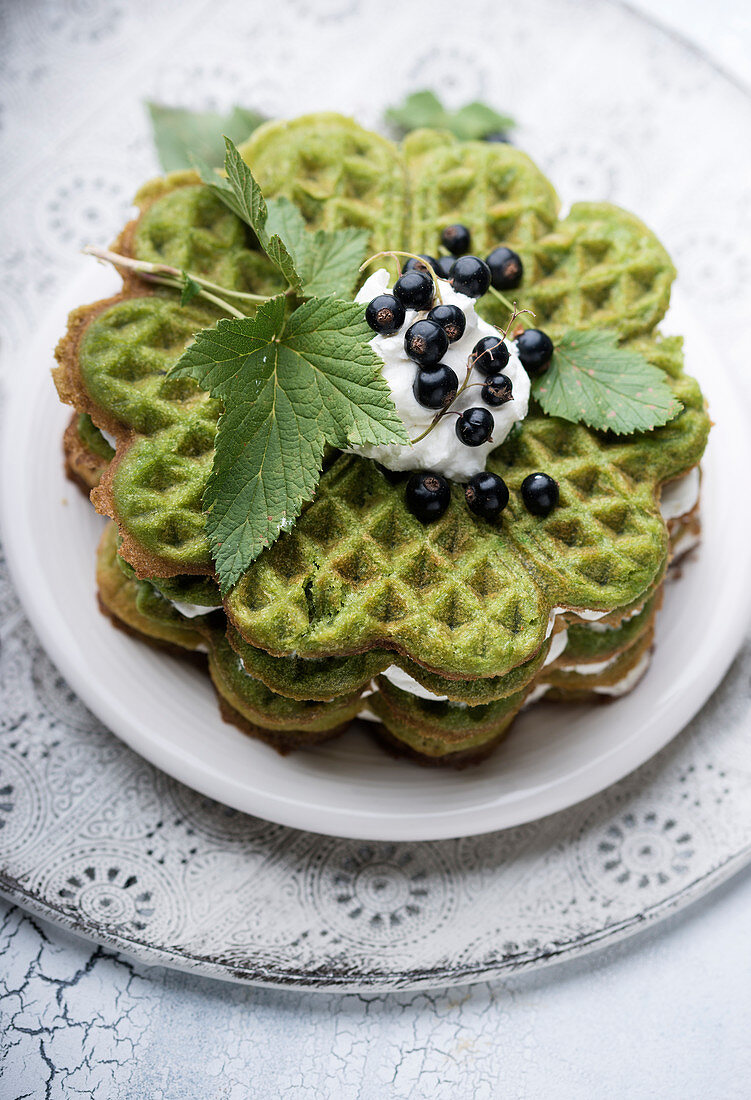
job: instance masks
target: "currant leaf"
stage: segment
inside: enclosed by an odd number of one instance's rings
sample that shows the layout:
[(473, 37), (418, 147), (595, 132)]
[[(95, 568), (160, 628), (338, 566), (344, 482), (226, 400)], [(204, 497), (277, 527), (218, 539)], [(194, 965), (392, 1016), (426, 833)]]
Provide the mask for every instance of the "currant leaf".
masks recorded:
[(213, 166), (220, 166), (223, 162), (225, 146), (222, 135), (226, 134), (235, 142), (243, 141), (265, 120), (265, 116), (237, 105), (226, 116), (209, 111), (203, 112), (167, 106), (147, 100), (146, 104), (151, 120), (154, 140), (161, 167), (166, 172), (192, 168), (194, 156)]
[(672, 392), (664, 373), (636, 351), (619, 345), (617, 334), (608, 330), (568, 330), (557, 343), (548, 370), (533, 383), (532, 393), (547, 414), (575, 422), (582, 422), (593, 428), (623, 434), (650, 430), (671, 420), (683, 408)]
[(203, 500), (209, 538), (222, 592), (226, 594), (256, 557), (296, 520), (304, 503), (312, 498), (318, 481), (325, 443), (342, 448), (352, 445), (409, 443), (381, 370), (381, 361), (369, 345), (372, 334), (364, 322), (362, 306), (331, 297), (310, 299), (287, 317), (284, 295), (260, 305), (255, 317), (223, 321), (199, 334), (170, 373), (176, 377), (190, 377), (225, 404), (218, 424), (213, 467)]

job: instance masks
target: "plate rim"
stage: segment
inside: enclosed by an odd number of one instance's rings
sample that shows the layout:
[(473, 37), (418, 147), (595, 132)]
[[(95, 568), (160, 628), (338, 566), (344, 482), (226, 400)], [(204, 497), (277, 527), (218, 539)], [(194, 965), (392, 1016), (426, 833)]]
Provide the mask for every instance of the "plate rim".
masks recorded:
[[(311, 821), (311, 803), (255, 788), (251, 807), (247, 800), (247, 786), (227, 786), (233, 779), (176, 750), (174, 745), (141, 729), (115, 709), (115, 694), (90, 681), (61, 636), (52, 629), (46, 603), (38, 597), (36, 578), (29, 575), (29, 556), (23, 535), (29, 513), (12, 504), (19, 493), (12, 458), (26, 443), (36, 396), (45, 395), (49, 377), (46, 367), (50, 357), (49, 332), (59, 316), (64, 318), (72, 302), (90, 299), (90, 288), (104, 283), (100, 273), (84, 267), (44, 316), (30, 355), (25, 357), (33, 369), (10, 374), (2, 420), (2, 477), (0, 497), (0, 527), (11, 576), (26, 614), (49, 655), (82, 700), (105, 725), (138, 754), (179, 781), (217, 801), (281, 825), (336, 837), (380, 841), (440, 840), (482, 834), (529, 823), (568, 808), (604, 790), (645, 763), (680, 732), (716, 689), (743, 641), (751, 609), (751, 570), (736, 570), (735, 583), (742, 582), (741, 592), (734, 591), (735, 615), (719, 643), (709, 648), (704, 676), (693, 681), (693, 691), (672, 699), (667, 732), (652, 734), (646, 754), (642, 741), (659, 719), (652, 714), (640, 736), (616, 745), (594, 772), (600, 777), (593, 781), (592, 766), (577, 767), (566, 786), (549, 783), (526, 795), (522, 812), (516, 799), (492, 802), (484, 798), (473, 806), (384, 816), (373, 811), (315, 805), (315, 818)], [(722, 408), (726, 432), (712, 439), (715, 451), (735, 450), (751, 466), (751, 443), (741, 429), (744, 422), (743, 403), (718, 357), (709, 396)], [(739, 512), (735, 515), (736, 540), (751, 541), (751, 517)], [(683, 315), (679, 304), (671, 307), (671, 320), (679, 314), (681, 330), (689, 335), (695, 327)]]
[(0, 869), (0, 896), (24, 909), (65, 929), (80, 939), (112, 949), (146, 965), (160, 965), (189, 974), (256, 987), (281, 990), (300, 989), (312, 993), (380, 993), (468, 986), (481, 981), (495, 981), (516, 973), (551, 968), (638, 935), (670, 916), (696, 904), (707, 894), (738, 875), (751, 861), (751, 845), (731, 854), (719, 865), (688, 883), (679, 891), (666, 897), (615, 925), (604, 924), (564, 943), (556, 942), (531, 951), (525, 957), (501, 955), (496, 959), (460, 968), (444, 966), (411, 971), (406, 979), (404, 971), (379, 971), (352, 977), (351, 971), (338, 974), (331, 966), (323, 973), (281, 968), (278, 963), (254, 969), (239, 962), (232, 964), (196, 954), (190, 956), (185, 949), (153, 944), (94, 924), (86, 925), (33, 893), (5, 881), (4, 873)]

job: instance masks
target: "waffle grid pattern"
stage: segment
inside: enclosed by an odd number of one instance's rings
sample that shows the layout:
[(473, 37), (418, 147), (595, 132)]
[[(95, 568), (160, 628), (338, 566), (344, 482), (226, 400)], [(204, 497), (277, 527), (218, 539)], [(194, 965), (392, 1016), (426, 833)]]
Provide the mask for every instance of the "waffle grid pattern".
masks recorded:
[[(222, 644), (225, 697), (239, 697), (238, 675), (291, 704), (314, 681), (313, 666), (341, 699), (392, 662), (450, 699), (444, 734), (464, 708), (478, 730), (483, 707), (498, 717), (492, 735), (498, 737), (512, 699), (523, 696), (545, 660), (547, 619), (552, 606), (612, 611), (640, 602), (658, 584), (668, 561), (668, 536), (657, 505), (660, 483), (696, 465), (706, 441), (708, 421), (697, 385), (683, 374), (681, 341), (654, 332), (668, 304), (673, 268), (660, 243), (635, 217), (607, 204), (579, 204), (559, 223), (556, 193), (530, 159), (510, 146), (458, 142), (447, 134), (424, 131), (409, 136), (402, 149), (338, 116), (324, 115), (265, 125), (242, 148), (268, 198), (284, 194), (298, 204), (311, 227), (368, 226), (373, 250), (402, 245), (436, 253), (441, 229), (454, 220), (469, 224), (477, 252), (505, 242), (522, 253), (526, 274), (517, 296), (554, 337), (565, 327), (610, 326), (666, 373), (685, 410), (672, 422), (652, 433), (620, 439), (536, 414), (534, 407), (521, 430), (493, 455), (490, 465), (508, 481), (512, 498), (501, 525), (483, 524), (465, 508), (459, 488), (442, 520), (426, 528), (405, 511), (402, 485), (387, 481), (371, 463), (350, 456), (332, 457), (317, 494), (294, 527), (256, 561), (224, 603), (231, 626)], [(129, 277), (121, 301), (77, 312), (80, 343), (62, 349), (63, 397), (81, 395), (82, 410), (118, 436), (118, 452), (95, 495), (97, 506), (119, 522), (123, 554), (170, 599), (198, 592), (207, 603), (214, 593), (201, 504), (220, 407), (190, 381), (167, 380), (166, 372), (198, 329), (215, 319), (212, 310), (180, 307), (168, 293), (147, 294)], [(187, 172), (141, 189), (141, 215), (121, 237), (121, 247), (138, 256), (198, 271), (222, 285), (268, 293), (278, 289), (274, 274), (245, 227)], [(561, 505), (545, 519), (534, 518), (519, 504), (518, 489), (525, 474), (543, 468), (560, 482)], [(384, 689), (373, 706), (396, 713), (398, 696)], [(505, 320), (500, 305), (487, 299), (480, 308), (493, 321)], [(409, 723), (403, 708), (388, 728), (403, 738)], [(152, 587), (151, 614), (158, 614), (160, 598)]]
[(384, 725), (389, 741), (398, 743), (406, 753), (437, 762), (443, 760), (462, 763), (488, 752), (504, 735), (536, 682), (550, 682), (557, 698), (577, 697), (601, 682), (610, 682), (632, 668), (651, 641), (654, 611), (642, 622), (635, 638), (624, 649), (621, 631), (611, 631), (611, 653), (620, 654), (610, 670), (590, 678), (566, 671), (562, 658), (503, 698), (472, 706), (457, 701), (423, 700), (397, 687), (374, 669), (372, 684), (370, 677), (353, 691), (335, 691), (336, 683), (330, 679), (331, 699), (293, 699), (271, 690), (251, 673), (240, 655), (229, 643), (220, 613), (187, 620), (148, 582), (137, 579), (117, 561), (117, 529), (111, 524), (106, 530), (99, 549), (97, 575), (100, 596), (104, 609), (130, 631), (163, 647), (195, 650), (202, 646), (208, 649), (208, 668), (227, 719), (286, 750), (336, 735), (367, 706)]
[(179, 186), (160, 197), (158, 201), (149, 201), (132, 234), (131, 250), (138, 259), (165, 264), (198, 274), (221, 286), (237, 290), (272, 295), (284, 290), (285, 284), (274, 265), (254, 244), (251, 231), (213, 194), (193, 177), (195, 183)]
[(297, 205), (310, 227), (330, 230), (352, 226), (370, 230), (372, 252), (395, 247), (405, 240), (408, 211), (407, 183), (404, 163), (393, 143), (336, 114), (321, 114), (280, 122), (270, 122), (257, 129), (240, 150), (252, 169), (267, 199), (285, 196)]
[(526, 252), (524, 281), (518, 293), (525, 306), (535, 313), (535, 324), (545, 328), (554, 339), (565, 329), (595, 327), (612, 329), (625, 338), (650, 332), (666, 312), (675, 272), (669, 257), (657, 239), (631, 214), (610, 204), (578, 203), (552, 233), (536, 240)]
[(441, 232), (447, 226), (459, 222), (470, 228), (473, 252), (485, 256), (498, 242), (511, 241), (521, 254), (531, 254), (537, 242), (554, 228), (559, 204), (552, 185), (526, 154), (508, 145), (500, 156), (492, 144), (479, 142), (461, 143), (444, 135), (435, 136), (428, 131), (418, 131), (405, 139), (404, 148), (409, 170), (412, 201), (410, 229), (411, 242), (417, 252), (437, 255), (445, 251), (440, 241)]
[(381, 645), (418, 656), (424, 665), (449, 675), (486, 676), (506, 671), (537, 653), (544, 641), (547, 618), (543, 596), (492, 527), (469, 515), (457, 487), (450, 509), (438, 522), (426, 527), (404, 509), (400, 494), (371, 462), (351, 456), (340, 460), (323, 478), (315, 501), (307, 508), (290, 533), (279, 540), (228, 596), (225, 605), (232, 624), (252, 645), (281, 654), (296, 651), (305, 658), (351, 653)]

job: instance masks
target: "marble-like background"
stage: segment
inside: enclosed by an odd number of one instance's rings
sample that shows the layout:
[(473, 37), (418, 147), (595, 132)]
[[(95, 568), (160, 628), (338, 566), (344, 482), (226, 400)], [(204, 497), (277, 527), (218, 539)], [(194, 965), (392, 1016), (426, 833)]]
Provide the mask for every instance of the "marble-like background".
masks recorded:
[[(633, 940), (558, 968), (467, 989), (384, 995), (340, 995), (254, 990), (139, 965), (83, 942), (0, 903), (0, 1098), (167, 1098), (324, 1097), (555, 1097), (640, 1098), (746, 1097), (751, 1066), (751, 945), (747, 931), (751, 899), (751, 874), (744, 872), (706, 899)], [(118, 74), (123, 53), (137, 49), (157, 60), (161, 44), (152, 32), (168, 8), (185, 29), (199, 34), (210, 5), (166, 0), (160, 5), (110, 0), (7, 0), (0, 4), (0, 144), (5, 195), (31, 192), (28, 208), (43, 212), (47, 221), (33, 236), (46, 245), (31, 257), (23, 224), (7, 225), (0, 247), (8, 280), (0, 292), (2, 331), (18, 339), (75, 265), (76, 233), (54, 213), (67, 196), (54, 168), (62, 121), (76, 118), (79, 142), (99, 105), (91, 94), (90, 65)], [(751, 30), (745, 4), (729, 0), (709, 8), (695, 0), (656, 0), (636, 6), (667, 20), (719, 59), (739, 80), (747, 80)], [(151, 154), (138, 143), (122, 148), (106, 173), (83, 173), (93, 201), (79, 204), (82, 235), (105, 238), (126, 211), (128, 190), (120, 181)], [(263, 106), (268, 89), (254, 86), (251, 65), (236, 77), (244, 99)], [(327, 0), (319, 6), (322, 21), (346, 16), (348, 0)], [(159, 89), (164, 99), (175, 98), (166, 74)], [(102, 209), (110, 211), (113, 227), (96, 222)], [(296, 0), (290, 6), (310, 15), (312, 3)], [(196, 87), (211, 67), (195, 71)], [(374, 34), (392, 32), (375, 22)]]

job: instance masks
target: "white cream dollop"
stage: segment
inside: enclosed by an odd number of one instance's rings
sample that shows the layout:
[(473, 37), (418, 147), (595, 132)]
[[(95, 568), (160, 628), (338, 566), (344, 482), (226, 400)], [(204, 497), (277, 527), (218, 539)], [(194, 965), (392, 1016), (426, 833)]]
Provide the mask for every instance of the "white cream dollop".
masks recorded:
[(549, 651), (544, 663), (544, 667), (554, 662), (562, 655), (566, 648), (568, 643), (568, 631), (565, 629), (560, 631), (553, 637)]
[[(474, 474), (485, 469), (488, 455), (502, 443), (515, 423), (524, 419), (528, 409), (530, 383), (512, 341), (505, 341), (511, 356), (503, 372), (511, 379), (514, 399), (499, 407), (484, 406), (479, 386), (466, 389), (452, 405), (452, 411), (460, 412), (474, 406), (490, 408), (495, 424), (491, 441), (474, 448), (461, 443), (456, 433), (456, 416), (446, 415), (425, 438), (415, 445), (362, 446), (350, 448), (354, 452), (375, 460), (393, 471), (433, 470), (453, 480), (466, 481)], [(408, 310), (404, 325), (391, 336), (377, 335), (369, 342), (383, 362), (383, 374), (390, 388), (397, 411), (412, 439), (421, 434), (431, 423), (436, 412), (419, 404), (412, 393), (417, 365), (407, 355), (404, 348), (404, 336), (410, 325), (428, 315), (426, 311), (419, 312)], [(443, 304), (456, 304), (466, 316), (466, 329), (461, 339), (450, 344), (441, 361), (455, 370), (460, 386), (465, 379), (468, 358), (478, 340), (486, 336), (502, 336), (498, 330), (476, 315), (474, 299), (455, 292), (447, 281), (438, 280)], [(356, 297), (358, 303), (366, 304), (378, 295), (387, 292), (390, 278), (387, 269), (378, 269), (365, 283)], [(484, 381), (483, 377), (475, 369), (469, 383)]]

